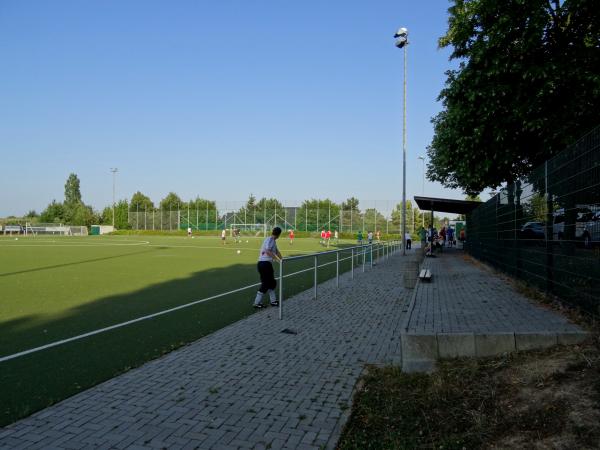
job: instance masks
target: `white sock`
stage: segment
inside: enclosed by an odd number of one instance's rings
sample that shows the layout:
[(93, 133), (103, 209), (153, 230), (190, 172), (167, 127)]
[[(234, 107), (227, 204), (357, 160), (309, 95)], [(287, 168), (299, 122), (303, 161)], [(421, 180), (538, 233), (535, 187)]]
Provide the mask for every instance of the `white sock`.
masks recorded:
[(273, 303), (277, 301), (277, 299), (274, 290), (268, 290), (268, 293), (270, 298), (270, 302)]
[(258, 291), (254, 302), (254, 305), (257, 305), (261, 303), (262, 302), (263, 294), (262, 292)]

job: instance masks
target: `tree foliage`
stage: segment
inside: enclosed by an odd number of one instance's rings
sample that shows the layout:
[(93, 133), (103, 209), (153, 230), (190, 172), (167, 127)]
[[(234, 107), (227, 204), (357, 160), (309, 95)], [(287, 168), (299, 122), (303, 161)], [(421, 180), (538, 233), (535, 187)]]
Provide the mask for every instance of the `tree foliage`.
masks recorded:
[[(132, 227), (128, 222), (128, 216), (129, 206), (127, 200), (124, 199), (117, 202), (114, 209), (115, 213), (115, 220), (114, 224), (117, 229), (127, 229)], [(113, 223), (112, 217), (113, 211), (112, 205), (104, 208), (101, 217), (101, 224), (112, 225)]]
[(184, 205), (184, 203), (181, 199), (177, 194), (173, 192), (169, 192), (165, 198), (160, 201), (160, 209), (164, 211), (176, 210), (181, 209)]
[(341, 208), (345, 211), (350, 211), (358, 212), (359, 210), (359, 200), (354, 197), (349, 197), (346, 201), (342, 202)]
[(132, 211), (150, 211), (154, 210), (154, 204), (150, 198), (139, 191), (137, 191), (132, 197), (130, 203), (130, 207)]
[(447, 71), (446, 85), (439, 96), (444, 108), (433, 120), (434, 136), (428, 151), (429, 161), (427, 171), (428, 178), (450, 188), (462, 188), (466, 193), (477, 194), (487, 187), (493, 188), (522, 176), (562, 149), (598, 123), (597, 112), (600, 108), (600, 11), (597, 0), (454, 0), (451, 6), (448, 31), (440, 40), (440, 47), (453, 47), (451, 58), (460, 61), (459, 69)]
[(216, 210), (216, 202), (211, 200), (204, 199), (197, 196), (194, 200), (190, 200), (185, 206), (191, 210)]
[(74, 209), (78, 204), (82, 202), (82, 198), (80, 188), (80, 181), (75, 173), (71, 173), (68, 178), (65, 184), (65, 206)]
[(60, 223), (64, 221), (64, 208), (62, 203), (56, 202), (56, 200), (52, 200), (52, 201), (40, 215), (40, 221), (44, 223)]

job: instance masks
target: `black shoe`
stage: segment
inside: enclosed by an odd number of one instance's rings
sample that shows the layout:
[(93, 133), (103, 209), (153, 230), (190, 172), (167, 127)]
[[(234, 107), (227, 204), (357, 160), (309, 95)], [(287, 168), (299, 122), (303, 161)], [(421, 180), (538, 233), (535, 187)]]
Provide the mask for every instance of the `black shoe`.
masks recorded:
[(261, 304), (255, 304), (252, 306), (256, 309), (262, 309), (263, 307), (263, 305)]
[(270, 305), (273, 306), (279, 306), (279, 301), (274, 301), (276, 302), (270, 302)]

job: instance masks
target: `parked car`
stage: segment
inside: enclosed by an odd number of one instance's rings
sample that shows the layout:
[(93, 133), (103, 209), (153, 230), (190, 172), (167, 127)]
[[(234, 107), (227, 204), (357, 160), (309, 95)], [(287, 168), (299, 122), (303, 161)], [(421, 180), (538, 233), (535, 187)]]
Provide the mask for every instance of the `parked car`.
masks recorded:
[[(583, 241), (584, 246), (589, 247), (595, 242), (600, 242), (600, 211), (592, 212), (592, 210), (586, 207), (578, 207), (575, 216), (575, 226), (574, 235), (575, 239)], [(566, 238), (567, 234), (565, 228), (565, 214), (564, 209), (558, 209), (553, 216), (553, 239), (561, 240)]]
[(540, 222), (526, 222), (521, 228), (519, 235), (521, 239), (545, 239), (545, 227), (544, 223)]

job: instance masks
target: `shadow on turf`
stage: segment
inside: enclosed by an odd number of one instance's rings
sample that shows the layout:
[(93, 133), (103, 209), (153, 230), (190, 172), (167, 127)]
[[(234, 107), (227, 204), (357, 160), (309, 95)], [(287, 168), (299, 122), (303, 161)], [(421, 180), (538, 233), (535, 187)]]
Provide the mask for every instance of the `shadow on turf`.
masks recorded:
[(155, 249), (142, 250), (144, 251), (125, 253), (120, 255), (116, 255), (99, 258), (95, 258), (91, 259), (74, 261), (72, 262), (41, 267), (12, 272), (0, 273), (0, 277), (15, 275), (26, 273), (36, 272), (45, 270), (49, 270), (59, 268), (90, 263), (132, 256), (155, 251)]
[[(215, 331), (254, 313), (252, 302), (256, 288), (249, 289), (154, 318), (4, 362), (0, 362), (0, 386), (7, 387), (0, 390), (0, 426), (6, 425), (153, 359)], [(33, 315), (0, 324), (0, 355), (4, 356), (187, 303), (226, 291), (259, 282), (255, 264), (236, 264), (231, 266), (197, 272), (186, 278), (155, 284), (131, 293), (110, 296), (73, 308), (58, 318), (46, 319), (41, 315)], [(307, 273), (303, 280), (286, 285), (286, 298), (311, 286), (313, 274)], [(331, 266), (325, 277), (329, 278), (335, 267)]]

